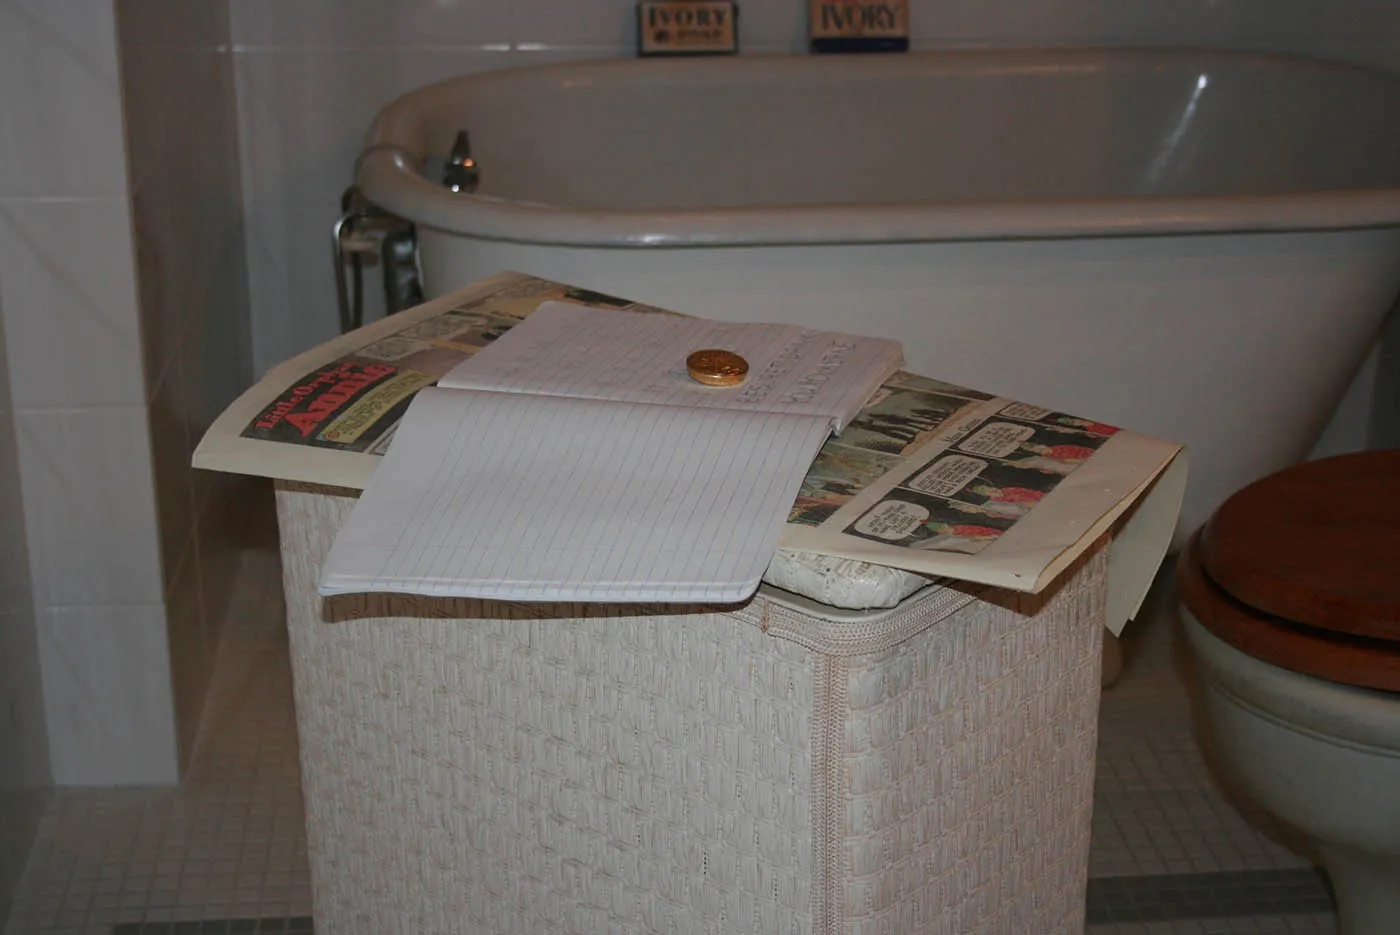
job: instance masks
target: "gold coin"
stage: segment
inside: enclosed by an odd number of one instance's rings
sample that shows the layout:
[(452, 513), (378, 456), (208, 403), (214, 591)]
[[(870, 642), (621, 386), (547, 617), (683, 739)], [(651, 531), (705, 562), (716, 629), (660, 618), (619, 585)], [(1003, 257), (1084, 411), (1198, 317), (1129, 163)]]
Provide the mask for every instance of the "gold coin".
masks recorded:
[(748, 370), (748, 364), (743, 358), (732, 352), (720, 349), (703, 349), (689, 355), (686, 362), (690, 377), (703, 384), (714, 386), (734, 386), (740, 384), (745, 380)]

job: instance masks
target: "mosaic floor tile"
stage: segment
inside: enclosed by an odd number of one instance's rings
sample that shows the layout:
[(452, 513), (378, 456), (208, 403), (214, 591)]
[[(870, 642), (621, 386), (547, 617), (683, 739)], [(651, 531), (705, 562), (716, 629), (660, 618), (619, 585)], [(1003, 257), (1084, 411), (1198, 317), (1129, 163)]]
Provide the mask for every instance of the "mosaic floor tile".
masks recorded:
[[(214, 932), (217, 928), (190, 929), (202, 920), (285, 920), (310, 917), (310, 891), (290, 679), (275, 550), (247, 552), (243, 589), (224, 631), (201, 734), (185, 783), (175, 789), (62, 790), (54, 796), (23, 874), (5, 935), (108, 935), (120, 924), (125, 932)], [(229, 931), (288, 931), (285, 927)]]
[(119, 924), (112, 929), (112, 935), (309, 935), (314, 931), (311, 916), (299, 916), (291, 918), (279, 918), (210, 920), (168, 923), (153, 922)]
[(1235, 918), (1099, 924), (1088, 926), (1085, 935), (1336, 935), (1335, 919), (1331, 914), (1322, 915), (1259, 916)]
[(1184, 919), (1329, 913), (1332, 905), (1325, 879), (1315, 869), (1272, 870), (1098, 878), (1089, 880), (1087, 897), (1088, 923), (1164, 921)]

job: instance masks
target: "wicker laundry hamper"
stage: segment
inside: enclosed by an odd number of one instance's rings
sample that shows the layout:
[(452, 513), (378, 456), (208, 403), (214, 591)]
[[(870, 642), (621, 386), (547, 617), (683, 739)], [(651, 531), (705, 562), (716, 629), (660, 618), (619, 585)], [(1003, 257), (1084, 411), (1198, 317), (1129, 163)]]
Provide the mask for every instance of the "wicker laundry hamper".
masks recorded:
[(929, 587), (883, 612), (845, 612), (766, 589), (746, 605), (713, 609), (510, 604), (358, 595), (324, 601), (315, 594), (320, 566), (355, 492), (281, 483), (278, 498), (317, 932), (337, 935), (524, 933), (880, 933), (1034, 935), (1083, 932), (1107, 550), (1096, 547), (1041, 597)]

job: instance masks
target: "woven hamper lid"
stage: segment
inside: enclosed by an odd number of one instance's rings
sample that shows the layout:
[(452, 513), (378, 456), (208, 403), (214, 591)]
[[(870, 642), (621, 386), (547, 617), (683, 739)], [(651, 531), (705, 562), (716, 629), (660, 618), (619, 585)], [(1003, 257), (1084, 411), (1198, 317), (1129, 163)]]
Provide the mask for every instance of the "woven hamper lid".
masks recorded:
[(1231, 496), (1201, 531), (1197, 553), (1203, 571), (1231, 597), (1259, 611), (1289, 621), (1342, 634), (1400, 642), (1400, 451), (1372, 451), (1308, 462), (1264, 478)]

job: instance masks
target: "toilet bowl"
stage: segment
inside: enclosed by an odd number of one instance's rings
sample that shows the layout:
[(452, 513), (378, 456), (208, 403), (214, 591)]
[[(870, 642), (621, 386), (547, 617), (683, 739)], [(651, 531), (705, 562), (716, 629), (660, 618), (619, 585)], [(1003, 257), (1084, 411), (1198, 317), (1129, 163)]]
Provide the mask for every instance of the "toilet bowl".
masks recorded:
[(1200, 671), (1204, 709), (1215, 754), (1250, 798), (1312, 839), (1334, 886), (1341, 935), (1393, 935), (1400, 932), (1400, 452), (1369, 452), (1302, 464), (1261, 480), (1231, 497), (1189, 544), (1176, 565), (1183, 626)]

